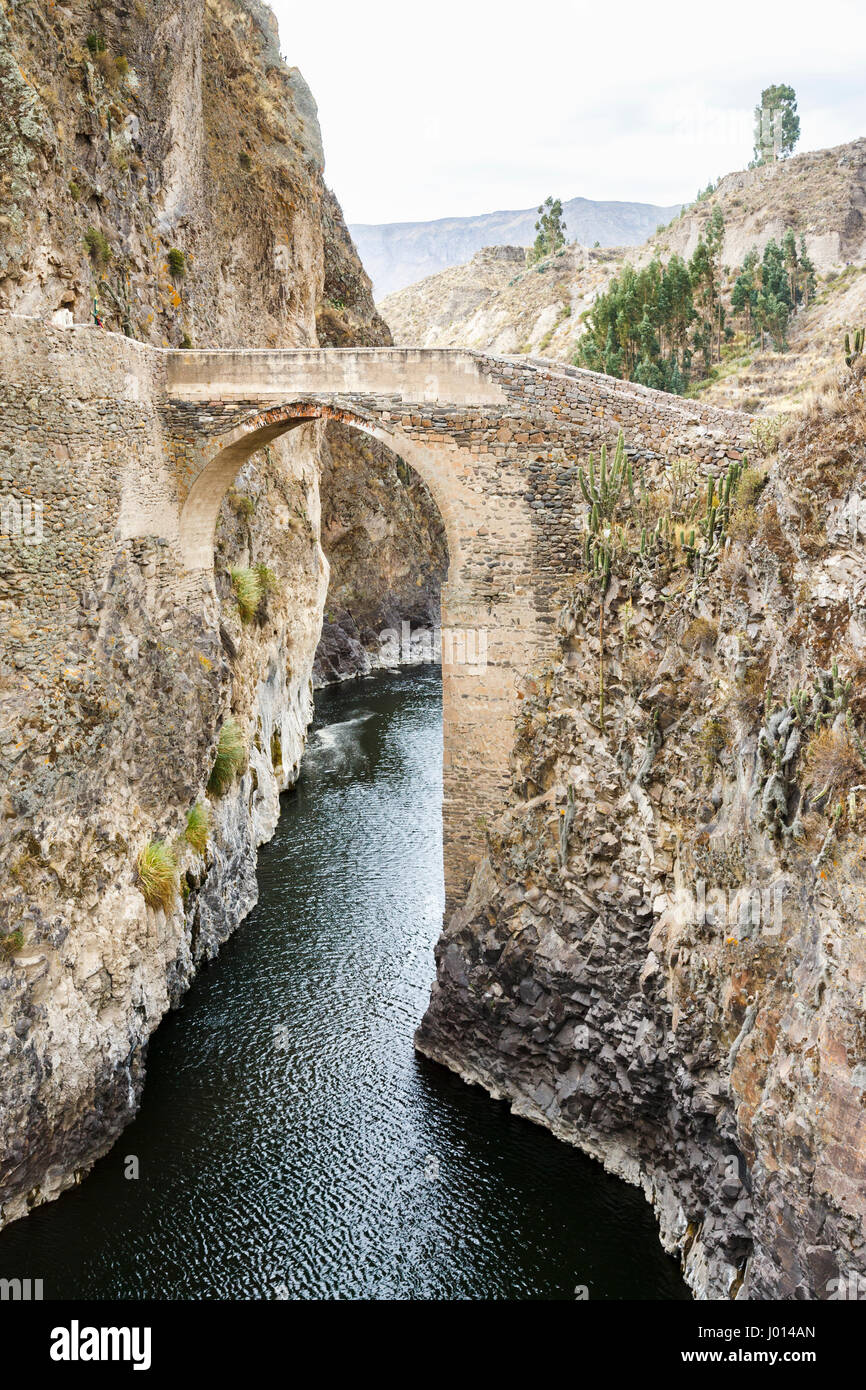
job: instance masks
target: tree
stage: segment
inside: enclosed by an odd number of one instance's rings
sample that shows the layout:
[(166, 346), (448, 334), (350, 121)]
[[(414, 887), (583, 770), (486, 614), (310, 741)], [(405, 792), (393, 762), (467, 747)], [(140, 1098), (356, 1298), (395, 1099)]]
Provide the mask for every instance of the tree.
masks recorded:
[(566, 244), (566, 231), (561, 200), (549, 197), (538, 209), (539, 217), (535, 225), (537, 237), (528, 257), (529, 261), (533, 263), (553, 254)]
[(784, 250), (772, 237), (765, 247), (760, 273), (761, 281), (757, 304), (757, 318), (761, 329), (762, 347), (764, 330), (770, 331), (777, 352), (786, 348), (786, 332), (792, 306), (791, 295)]
[(656, 259), (637, 271), (630, 263), (625, 265), (620, 276), (611, 281), (608, 291), (597, 297), (590, 312), (587, 332), (580, 341), (575, 362), (588, 368), (681, 394), (686, 388), (690, 359), (688, 335), (695, 314), (689, 270), (682, 258), (675, 254), (666, 266)]
[(698, 307), (701, 323), (694, 336), (694, 345), (703, 353), (705, 369), (708, 374), (712, 364), (714, 343), (718, 341), (720, 354), (721, 332), (724, 319), (724, 313), (721, 298), (721, 250), (724, 232), (724, 219), (717, 204), (708, 223), (706, 237), (701, 235), (689, 264), (689, 270), (695, 303)]
[(799, 246), (800, 289), (803, 304), (807, 306), (816, 291), (816, 277), (814, 264), (808, 254), (804, 238), (801, 234)]
[(793, 88), (785, 83), (768, 86), (762, 91), (760, 104), (755, 108), (755, 131), (754, 164), (774, 162), (791, 154), (800, 136), (800, 121), (797, 112), (797, 99)]
[(745, 315), (747, 339), (752, 340), (758, 298), (757, 269), (758, 263), (757, 252), (752, 248), (747, 252), (731, 293), (731, 306), (734, 311)]

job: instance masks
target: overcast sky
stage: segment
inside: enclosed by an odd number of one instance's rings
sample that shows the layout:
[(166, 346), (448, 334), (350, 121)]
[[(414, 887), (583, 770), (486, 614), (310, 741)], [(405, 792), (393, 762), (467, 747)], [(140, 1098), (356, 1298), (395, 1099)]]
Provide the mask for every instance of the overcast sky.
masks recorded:
[(304, 73), (318, 104), (327, 161), (326, 176), (351, 223), (418, 220), (532, 206), (546, 196), (638, 200), (666, 205), (688, 200), (714, 177), (746, 165), (752, 152), (752, 111), (763, 85), (789, 81), (798, 92), (802, 151), (837, 144), (866, 134), (866, 7), (863, 0), (727, 0), (710, 6), (690, 0), (551, 1), (533, 4), (530, 0), (437, 0), (424, 6), (409, 0), (304, 0), (271, 0), (280, 22), (283, 54)]

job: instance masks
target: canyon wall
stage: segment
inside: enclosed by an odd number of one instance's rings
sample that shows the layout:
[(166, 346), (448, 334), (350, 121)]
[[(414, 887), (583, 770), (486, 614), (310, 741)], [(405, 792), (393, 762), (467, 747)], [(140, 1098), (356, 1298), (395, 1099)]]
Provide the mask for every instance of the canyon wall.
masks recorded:
[[(168, 479), (157, 407), (159, 359), (136, 346), (291, 346), (388, 342), (338, 205), (325, 186), (315, 104), (300, 74), (280, 61), (274, 15), (256, 0), (157, 0), (148, 6), (0, 2), (0, 322), (4, 443), (0, 456), (0, 745), (0, 1226), (77, 1181), (136, 1112), (150, 1032), (256, 900), (256, 848), (274, 832), (281, 791), (295, 780), (312, 707), (312, 673), (329, 578), (320, 538), (320, 478), (352, 508), (355, 527), (378, 527), (358, 497), (397, 465), (339, 439), (331, 448), (322, 423), (308, 423), (249, 458), (219, 512), (214, 575), (192, 583), (157, 537), (123, 542), (134, 484), (146, 472)], [(155, 843), (168, 847), (175, 863), (174, 889), (163, 906), (144, 901), (139, 856)], [(216, 788), (211, 777), (224, 725), (240, 730), (240, 765)], [(230, 570), (259, 573), (265, 590), (253, 614), (243, 618)], [(393, 574), (373, 571), (372, 590), (390, 596)], [(187, 827), (193, 806), (208, 820), (204, 838)], [(425, 533), (430, 520), (415, 521), (409, 488), (402, 518)], [(348, 557), (342, 583), (359, 585)], [(95, 312), (112, 334), (90, 327)]]
[[(706, 534), (706, 494), (688, 470), (653, 476), (647, 491), (622, 504), (610, 525), (624, 527), (606, 586), (590, 573), (579, 579), (560, 619), (560, 654), (524, 681), (509, 807), (487, 825), (487, 851), (465, 903), (451, 918), (437, 947), (437, 979), (416, 1046), (640, 1185), (656, 1210), (665, 1247), (680, 1254), (689, 1283), (701, 1298), (844, 1299), (865, 1275), (866, 1066), (863, 835), (866, 824), (866, 568), (866, 410), (862, 357), (770, 458), (741, 476), (712, 556), (699, 560)], [(692, 518), (656, 544), (646, 537), (654, 517)]]

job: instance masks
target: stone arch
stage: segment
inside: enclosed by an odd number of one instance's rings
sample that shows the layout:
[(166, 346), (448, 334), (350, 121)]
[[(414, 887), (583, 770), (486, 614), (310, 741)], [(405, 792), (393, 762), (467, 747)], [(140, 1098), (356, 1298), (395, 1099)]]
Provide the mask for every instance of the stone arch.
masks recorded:
[(301, 425), (318, 419), (338, 421), (378, 440), (413, 468), (429, 489), (445, 527), (449, 556), (449, 578), (459, 571), (464, 547), (459, 519), (460, 508), (454, 502), (453, 487), (449, 487), (449, 469), (438, 452), (419, 444), (398, 430), (386, 428), (374, 417), (326, 404), (304, 402), (270, 409), (243, 422), (214, 441), (217, 446), (198, 473), (181, 508), (179, 524), (179, 539), (182, 564), (186, 571), (210, 571), (213, 565), (215, 526), (222, 500), (247, 459), (278, 437)]

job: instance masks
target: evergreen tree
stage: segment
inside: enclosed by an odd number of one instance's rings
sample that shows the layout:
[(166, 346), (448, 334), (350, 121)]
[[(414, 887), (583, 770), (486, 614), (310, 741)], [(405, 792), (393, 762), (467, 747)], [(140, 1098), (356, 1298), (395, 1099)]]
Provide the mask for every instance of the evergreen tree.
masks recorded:
[(755, 129), (754, 164), (774, 162), (791, 154), (800, 136), (800, 121), (797, 112), (797, 99), (793, 88), (785, 83), (768, 86), (762, 91), (760, 104), (755, 109)]
[(815, 267), (808, 254), (804, 238), (801, 234), (799, 246), (800, 288), (803, 304), (807, 306), (815, 294), (816, 284)]
[(720, 354), (721, 331), (723, 320), (723, 311), (721, 301), (721, 249), (724, 231), (724, 223), (720, 208), (716, 205), (707, 227), (706, 239), (702, 234), (689, 264), (689, 272), (692, 284), (694, 300), (701, 322), (700, 327), (695, 331), (694, 342), (703, 355), (706, 372), (710, 371), (714, 354), (714, 346), (718, 340)]
[(786, 332), (792, 306), (784, 249), (771, 237), (765, 248), (760, 273), (761, 282), (757, 305), (757, 317), (761, 332), (762, 348), (765, 329), (771, 334), (777, 351), (782, 351), (786, 346)]
[(746, 335), (750, 341), (754, 331), (758, 297), (758, 261), (757, 252), (750, 248), (745, 257), (731, 293), (731, 307), (735, 312), (744, 314), (746, 322)]
[(538, 208), (539, 218), (534, 226), (537, 234), (534, 245), (528, 255), (529, 263), (535, 263), (559, 250), (566, 244), (566, 231), (561, 200), (551, 196)]

